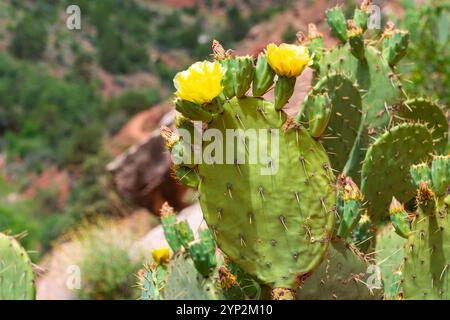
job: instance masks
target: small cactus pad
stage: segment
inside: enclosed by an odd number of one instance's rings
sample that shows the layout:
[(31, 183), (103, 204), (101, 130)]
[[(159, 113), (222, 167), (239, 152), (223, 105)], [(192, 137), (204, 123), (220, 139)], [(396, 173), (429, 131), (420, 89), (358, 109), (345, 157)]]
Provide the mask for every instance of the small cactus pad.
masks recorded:
[(198, 188), (199, 182), (199, 178), (198, 174), (194, 168), (189, 168), (184, 166), (181, 166), (174, 168), (174, 173), (176, 177), (183, 185), (184, 186), (192, 188)]
[[(202, 178), (199, 188), (201, 207), (206, 220), (219, 246), (231, 260), (239, 264), (243, 270), (256, 277), (263, 283), (282, 288), (295, 288), (298, 277), (311, 271), (320, 264), (328, 246), (328, 240), (332, 232), (334, 224), (335, 191), (333, 185), (334, 179), (326, 152), (320, 144), (311, 138), (306, 129), (294, 124), (291, 128), (285, 128), (286, 115), (282, 112), (277, 112), (272, 104), (256, 98), (232, 99), (224, 105), (224, 112), (209, 124), (209, 128), (217, 129), (225, 142), (219, 147), (223, 149), (224, 160), (227, 156), (226, 146), (231, 138), (226, 135), (226, 129), (252, 129), (259, 134), (259, 138), (245, 137), (233, 140), (245, 141), (243, 151), (247, 160), (244, 164), (233, 164), (233, 158), (230, 164), (211, 164), (203, 163), (199, 165), (199, 173)], [(249, 154), (263, 154), (267, 151), (268, 158), (259, 158), (253, 165), (248, 159)], [(212, 147), (211, 143), (203, 145), (203, 151)], [(263, 134), (271, 140), (264, 144)], [(275, 138), (276, 133), (279, 137), (278, 147)]]
[(368, 274), (367, 273), (368, 263), (365, 259), (363, 254), (341, 240), (337, 239), (331, 242), (331, 243), (326, 257), (318, 269), (308, 278), (304, 282), (297, 291), (297, 300), (360, 300), (379, 299), (380, 295), (379, 288), (372, 291), (366, 286)]
[(206, 277), (213, 271), (217, 264), (215, 257), (215, 247), (210, 247), (205, 241), (198, 240), (191, 243), (189, 247), (189, 252), (192, 259), (196, 268), (202, 275)]
[(170, 261), (167, 272), (167, 277), (164, 289), (164, 300), (208, 300), (217, 299), (214, 284), (203, 277), (195, 268), (192, 260), (184, 258), (183, 256), (179, 255)]
[(322, 77), (326, 76), (331, 72), (344, 74), (353, 81), (358, 84), (360, 90), (364, 91), (363, 97), (363, 111), (366, 115), (365, 122), (366, 126), (370, 129), (377, 129), (384, 128), (389, 122), (389, 114), (386, 106), (393, 106), (399, 102), (401, 94), (400, 85), (386, 61), (378, 50), (368, 45), (365, 49), (365, 55), (366, 59), (362, 62), (353, 56), (350, 52), (350, 47), (348, 44), (344, 46), (331, 49), (328, 53), (322, 56), (320, 74)]
[(332, 167), (339, 172), (343, 170), (356, 139), (361, 121), (362, 115), (362, 104), (361, 97), (358, 90), (354, 85), (352, 81), (342, 75), (331, 75), (321, 79), (306, 98), (304, 104), (306, 114), (308, 111), (309, 100), (316, 95), (322, 93), (327, 93), (331, 100), (333, 111), (322, 141), (324, 147), (328, 153)]
[(255, 70), (252, 88), (253, 94), (256, 97), (263, 96), (270, 88), (273, 84), (275, 73), (270, 67), (267, 62), (267, 57), (265, 54), (261, 53), (258, 57)]
[(412, 231), (404, 250), (405, 257), (404, 261), (403, 276), (404, 299), (450, 299), (450, 253), (449, 249), (450, 237), (450, 224), (449, 208), (448, 204), (443, 204), (433, 212), (424, 212), (420, 207), (412, 225)]
[(392, 32), (388, 32), (389, 36), (385, 37), (383, 40), (384, 44), (383, 47), (383, 54), (385, 58), (388, 62), (390, 66), (394, 66), (406, 55), (409, 42), (409, 32), (402, 30), (393, 30)]
[(389, 125), (391, 115), (390, 110), (393, 106), (398, 104), (402, 95), (401, 85), (385, 60), (377, 49), (371, 46), (366, 46), (364, 55), (365, 59), (362, 61), (353, 56), (351, 52), (351, 46), (348, 44), (333, 48), (325, 54), (324, 53), (320, 63), (320, 71), (316, 73), (316, 81), (320, 81), (320, 77), (325, 77), (331, 74), (342, 74), (351, 79), (361, 92), (362, 102), (362, 116), (361, 125), (358, 131), (358, 135), (345, 167), (346, 174), (352, 177), (355, 182), (359, 184), (361, 165), (370, 142), (370, 135), (381, 132)]
[(180, 250), (181, 246), (181, 242), (178, 238), (177, 228), (176, 223), (177, 225), (177, 219), (173, 208), (169, 206), (167, 202), (163, 204), (161, 211), (161, 221), (165, 237), (170, 247), (174, 253)]
[(190, 242), (194, 241), (194, 236), (193, 232), (188, 223), (186, 220), (184, 220), (177, 223), (176, 226), (177, 235), (178, 239), (185, 249), (188, 249), (189, 247)]
[(362, 169), (362, 191), (368, 203), (368, 208), (372, 221), (376, 224), (387, 217), (388, 213), (388, 209), (393, 196), (403, 204), (414, 197), (415, 190), (412, 184), (409, 169), (412, 164), (427, 160), (429, 156), (433, 151), (433, 143), (431, 134), (425, 125), (417, 124), (402, 124), (389, 130), (382, 135), (372, 144), (367, 152)]
[(399, 114), (398, 112), (399, 117), (423, 123), (426, 123), (427, 127), (431, 130), (436, 151), (440, 154), (444, 153), (448, 144), (448, 135), (449, 127), (446, 116), (438, 104), (430, 100), (420, 98), (415, 99), (411, 99), (404, 102), (400, 107)]
[(334, 36), (338, 38), (342, 43), (345, 43), (347, 39), (347, 23), (343, 12), (341, 7), (333, 7), (335, 8), (328, 9), (325, 14), (326, 14), (327, 21), (329, 25)]
[(165, 284), (166, 268), (164, 265), (153, 264), (142, 269), (138, 285), (141, 290), (141, 300), (161, 300), (162, 298), (161, 294)]
[(0, 300), (34, 300), (36, 295), (33, 270), (31, 262), (26, 252), (13, 237), (0, 233)]
[(430, 168), (426, 162), (421, 163), (416, 165), (412, 165), (410, 168), (410, 172), (412, 180), (413, 185), (415, 189), (419, 189), (420, 183), (423, 182), (427, 183), (427, 184), (430, 188), (432, 185), (431, 169)]
[(377, 236), (375, 253), (376, 251), (376, 262), (378, 267), (380, 268), (384, 291), (384, 298), (388, 300), (398, 299), (402, 288), (401, 281), (403, 256), (403, 248), (406, 241), (405, 239), (397, 234), (391, 224), (388, 224), (380, 230)]
[(431, 170), (432, 183), (433, 185), (432, 187), (437, 196), (443, 196), (448, 192), (450, 184), (450, 155), (445, 156), (434, 156), (432, 161)]

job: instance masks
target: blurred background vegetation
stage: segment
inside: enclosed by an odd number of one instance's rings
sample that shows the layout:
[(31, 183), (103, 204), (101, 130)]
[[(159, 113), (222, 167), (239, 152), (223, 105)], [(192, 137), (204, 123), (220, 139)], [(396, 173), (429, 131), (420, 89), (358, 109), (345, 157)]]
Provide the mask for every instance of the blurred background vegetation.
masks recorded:
[[(269, 25), (277, 16), (293, 10), (297, 3), (293, 0), (248, 0), (238, 1), (216, 0), (158, 0), (5, 0), (0, 2), (0, 229), (15, 234), (26, 231), (28, 235), (21, 241), (26, 248), (35, 252), (31, 258), (36, 262), (51, 249), (53, 242), (66, 232), (85, 222), (103, 217), (125, 216), (138, 207), (118, 194), (105, 167), (117, 154), (110, 146), (110, 142), (133, 116), (171, 98), (173, 75), (196, 60), (209, 58), (212, 39), (219, 39), (226, 48), (244, 47), (262, 32), (280, 31), (280, 41), (295, 43), (298, 24), (294, 15), (265, 29), (257, 26)], [(450, 104), (448, 90), (450, 86), (449, 9), (445, 2), (431, 1), (417, 9), (413, 0), (393, 1), (400, 6), (402, 15), (383, 17), (394, 21), (401, 27), (411, 30), (411, 49), (401, 71), (409, 81), (409, 92), (431, 95), (443, 103)], [(81, 265), (92, 275), (86, 290), (80, 293), (81, 298), (130, 298), (134, 293), (122, 290), (124, 284), (135, 281), (121, 272), (137, 269), (124, 253), (128, 247), (110, 241), (103, 249), (105, 254), (94, 254), (104, 246), (98, 235), (83, 239), (89, 261)], [(66, 6), (77, 3), (82, 12), (82, 30), (66, 29)], [(322, 1), (317, 13), (332, 5), (335, 1)], [(357, 1), (342, 1), (351, 12)], [(319, 6), (313, 1), (298, 1), (303, 6)], [(111, 276), (100, 278), (107, 268), (111, 266)]]

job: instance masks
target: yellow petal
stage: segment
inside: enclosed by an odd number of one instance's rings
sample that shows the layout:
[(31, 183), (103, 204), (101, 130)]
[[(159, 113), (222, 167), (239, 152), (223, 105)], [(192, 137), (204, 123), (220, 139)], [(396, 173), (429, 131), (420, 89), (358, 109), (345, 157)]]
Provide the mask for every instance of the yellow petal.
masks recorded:
[(291, 78), (294, 77), (298, 77), (303, 71), (310, 63), (311, 58), (307, 48), (303, 46), (294, 45), (290, 44), (282, 44), (278, 46), (272, 43), (266, 47), (268, 64), (275, 71), (278, 76), (282, 76)]
[(160, 264), (167, 263), (169, 260), (170, 254), (169, 249), (168, 247), (165, 247), (161, 248), (152, 250), (152, 256), (155, 263)]
[(174, 79), (174, 85), (177, 90), (175, 94), (179, 98), (199, 104), (203, 104), (211, 102), (215, 98), (223, 92), (222, 80), (225, 70), (217, 61), (215, 62), (204, 61), (202, 62), (197, 62), (192, 65), (186, 70), (178, 73)]

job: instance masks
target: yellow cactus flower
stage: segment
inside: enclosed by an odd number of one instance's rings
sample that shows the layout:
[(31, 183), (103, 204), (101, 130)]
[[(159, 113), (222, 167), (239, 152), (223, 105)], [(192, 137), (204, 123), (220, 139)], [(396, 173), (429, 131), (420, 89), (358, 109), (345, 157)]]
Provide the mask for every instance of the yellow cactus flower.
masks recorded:
[(187, 70), (177, 73), (174, 79), (174, 85), (177, 90), (175, 94), (179, 98), (198, 104), (210, 103), (211, 101), (222, 93), (223, 89), (221, 82), (226, 70), (217, 62), (202, 61), (204, 62), (197, 62), (190, 66)]
[(163, 247), (158, 249), (153, 249), (151, 253), (152, 253), (152, 256), (155, 263), (160, 264), (167, 263), (169, 260), (170, 255), (169, 248), (167, 247)]
[(278, 76), (293, 78), (298, 77), (303, 71), (306, 67), (310, 65), (311, 61), (307, 47), (297, 45), (285, 44), (284, 43), (279, 46), (272, 43), (267, 46), (267, 55), (268, 63)]

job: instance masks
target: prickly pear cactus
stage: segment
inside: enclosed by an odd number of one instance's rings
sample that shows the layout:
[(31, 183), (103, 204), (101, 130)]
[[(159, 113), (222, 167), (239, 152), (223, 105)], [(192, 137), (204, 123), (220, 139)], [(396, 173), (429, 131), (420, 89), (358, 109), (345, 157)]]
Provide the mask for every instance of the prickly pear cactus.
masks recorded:
[[(138, 273), (139, 281), (138, 285), (141, 289), (141, 300), (176, 300), (181, 299), (185, 300), (208, 299), (258, 299), (270, 296), (255, 279), (244, 271), (236, 264), (217, 254), (215, 242), (208, 228), (199, 230), (198, 238), (191, 241), (184, 246), (180, 245), (185, 234), (192, 234), (188, 224), (177, 221), (173, 208), (166, 203), (161, 208), (162, 222), (167, 243), (179, 243), (176, 251), (171, 247), (173, 253), (170, 258), (169, 248), (153, 249), (152, 254), (154, 260)], [(185, 233), (176, 233), (177, 229), (180, 225), (184, 226)]]
[(406, 240), (402, 237), (398, 235), (392, 225), (388, 224), (381, 229), (376, 236), (376, 250), (375, 248), (376, 265), (380, 268), (384, 292), (384, 299), (389, 300), (397, 299), (401, 297), (402, 287), (401, 281), (402, 275), (403, 252), (403, 248)]
[(447, 118), (443, 112), (443, 108), (435, 102), (428, 99), (420, 98), (405, 100), (399, 108), (398, 117), (426, 124), (426, 125), (432, 134), (434, 147), (435, 151), (440, 154), (444, 154), (449, 143), (448, 133), (449, 129)]
[[(397, 77), (380, 50), (368, 42), (363, 43), (363, 55), (360, 60), (351, 53), (354, 49), (351, 43), (346, 43), (344, 38), (343, 45), (332, 48), (329, 52), (323, 54), (320, 64), (320, 69), (316, 73), (318, 78), (327, 76), (330, 72), (343, 74), (350, 78), (364, 92), (363, 99), (364, 125), (367, 131), (382, 129), (389, 123), (389, 113), (385, 106), (392, 106), (399, 102), (402, 94), (400, 81), (398, 82)], [(344, 29), (347, 31), (346, 19), (337, 23)], [(334, 12), (342, 12), (342, 8), (333, 8)]]
[[(362, 118), (362, 102), (360, 92), (351, 80), (341, 74), (335, 74), (323, 78), (318, 82), (307, 96), (303, 104), (302, 109), (297, 116), (297, 121), (301, 123), (305, 119), (313, 120), (315, 113), (313, 108), (318, 96), (325, 94), (329, 97), (332, 105), (330, 109), (331, 115), (325, 131), (318, 136), (323, 136), (322, 143), (324, 147), (329, 155), (331, 163), (333, 169), (341, 172), (344, 168), (350, 156), (357, 137)], [(308, 128), (313, 128), (310, 124)]]
[(20, 245), (15, 238), (4, 234), (0, 233), (0, 300), (31, 300), (35, 299), (36, 291), (35, 289), (34, 276), (32, 265), (27, 253)]
[[(300, 42), (308, 45), (310, 52), (315, 54), (314, 65), (313, 88), (305, 100), (297, 120), (301, 123), (308, 123), (310, 131), (315, 132), (314, 120), (318, 109), (323, 116), (325, 108), (321, 109), (316, 106), (318, 100), (326, 93), (332, 107), (328, 127), (320, 138), (330, 158), (333, 169), (352, 178), (356, 184), (360, 184), (367, 203), (368, 214), (375, 227), (387, 218), (388, 207), (393, 195), (405, 203), (414, 196), (414, 190), (411, 184), (408, 169), (410, 165), (421, 160), (427, 160), (432, 153), (445, 154), (449, 149), (448, 122), (441, 106), (427, 98), (408, 98), (398, 75), (396, 66), (407, 52), (409, 35), (407, 31), (397, 29), (389, 21), (381, 37), (367, 28), (371, 1), (366, 0), (355, 10), (353, 19), (347, 20), (341, 7), (334, 7), (326, 12), (327, 21), (334, 36), (339, 39), (340, 44), (328, 50), (324, 49), (323, 38), (314, 25), (310, 25), (307, 39), (299, 38)], [(405, 128), (415, 125), (424, 127), (416, 130)], [(335, 95), (341, 91), (346, 93)], [(415, 131), (422, 132), (418, 136)]]
[[(381, 37), (373, 39), (374, 33), (367, 29), (371, 1), (366, 0), (355, 11), (353, 19), (347, 20), (341, 7), (334, 7), (326, 12), (327, 21), (333, 34), (338, 38), (341, 44), (326, 51), (316, 44), (323, 43), (322, 36), (316, 29), (314, 25), (310, 25), (308, 37), (306, 41), (310, 50), (320, 57), (312, 66), (315, 70), (314, 85), (319, 85), (334, 75), (340, 75), (348, 79), (361, 95), (361, 116), (353, 112), (359, 108), (348, 108), (357, 105), (354, 94), (349, 93), (343, 96), (347, 101), (332, 98), (333, 112), (344, 126), (335, 126), (332, 117), (327, 133), (324, 137), (323, 143), (330, 157), (334, 169), (351, 177), (359, 185), (361, 177), (361, 167), (372, 138), (376, 138), (400, 119), (426, 124), (433, 136), (433, 143), (437, 153), (443, 153), (448, 142), (448, 125), (441, 108), (427, 99), (408, 99), (395, 67), (407, 51), (409, 35), (407, 31), (395, 29), (393, 23), (388, 23)], [(318, 88), (314, 87), (310, 95), (314, 96)], [(410, 166), (406, 162), (405, 167)]]
[[(365, 0), (355, 12), (353, 19), (347, 20), (339, 6), (326, 12), (326, 16), (333, 33), (342, 43), (328, 51), (324, 49), (323, 38), (314, 25), (310, 25), (308, 39), (299, 38), (301, 45), (271, 44), (254, 60), (251, 56), (237, 57), (229, 50), (225, 51), (217, 41), (213, 42), (214, 61), (198, 62), (175, 76), (175, 107), (179, 113), (176, 132), (164, 127), (161, 132), (174, 159), (174, 174), (184, 185), (198, 189), (203, 215), (218, 246), (229, 259), (262, 286), (270, 286), (274, 299), (294, 299), (296, 287), (306, 288), (307, 279), (319, 279), (321, 274), (316, 272), (326, 255), (332, 238), (357, 239), (357, 245), (366, 247), (367, 251), (374, 250), (376, 228), (382, 226), (390, 215), (399, 236), (408, 236), (409, 220), (396, 211), (391, 216), (388, 208), (393, 198), (410, 206), (415, 194), (415, 184), (410, 181), (416, 172), (410, 170), (410, 165), (429, 160), (432, 153), (444, 154), (448, 148), (448, 125), (440, 107), (426, 99), (408, 99), (395, 67), (407, 52), (409, 34), (388, 23), (381, 37), (367, 29), (371, 0)], [(197, 245), (187, 229), (178, 223), (175, 228), (167, 228), (166, 235), (177, 235), (179, 242), (170, 244), (190, 253), (194, 265), (206, 279), (217, 271), (204, 245)], [(283, 109), (293, 94), (296, 79), (307, 66), (314, 68), (313, 87), (305, 99), (295, 120), (288, 117)], [(439, 164), (434, 171), (440, 182), (432, 189), (440, 196), (445, 188), (444, 181), (448, 175)], [(232, 288), (239, 284), (226, 267), (218, 264), (222, 280)], [(347, 190), (335, 183), (333, 170), (349, 178), (355, 187)], [(273, 103), (262, 98), (272, 87), (275, 97)], [(201, 140), (193, 146), (192, 134)], [(342, 276), (338, 273), (331, 276), (335, 280)], [(354, 259), (338, 251), (348, 259)]]
[[(251, 165), (245, 164), (199, 164), (199, 173), (202, 178), (199, 188), (202, 210), (206, 220), (222, 250), (246, 271), (257, 276), (260, 281), (276, 287), (295, 288), (299, 276), (311, 272), (319, 264), (328, 245), (327, 240), (333, 230), (334, 218), (333, 210), (334, 202), (333, 178), (328, 160), (322, 146), (311, 138), (305, 129), (298, 127), (282, 129), (287, 116), (274, 110), (273, 105), (260, 99), (247, 98), (232, 100), (224, 105), (224, 112), (207, 127), (216, 129), (225, 135), (227, 129), (263, 128), (281, 130), (278, 159), (267, 159), (265, 163)], [(264, 170), (268, 172), (273, 171), (274, 175), (260, 175)], [(294, 181), (293, 185), (286, 184), (285, 181)]]
[(410, 178), (409, 168), (412, 164), (427, 160), (433, 152), (433, 139), (430, 132), (425, 125), (417, 124), (407, 124), (405, 123), (397, 126), (387, 131), (382, 135), (372, 144), (367, 152), (362, 169), (362, 184), (361, 188), (367, 202), (368, 210), (373, 222), (377, 223), (388, 217), (388, 210), (393, 196), (402, 202), (406, 202), (414, 197), (415, 191)]
[[(435, 187), (442, 183), (442, 176), (435, 176), (431, 184), (418, 180), (419, 188), (416, 194), (416, 202), (417, 208), (411, 226), (411, 231), (406, 242), (404, 252), (403, 283), (405, 299), (450, 299), (450, 293), (448, 289), (450, 284), (449, 267), (450, 251), (448, 245), (450, 241), (449, 225), (450, 203), (450, 197), (447, 190), (443, 192)], [(445, 180), (446, 186), (450, 185), (450, 156), (444, 157), (440, 156), (433, 159), (433, 164), (447, 174)]]
[(141, 290), (140, 300), (163, 300), (162, 293), (165, 285), (167, 269), (165, 265), (152, 264), (147, 266), (138, 274), (139, 280), (138, 285)]
[[(202, 120), (206, 138), (201, 147), (202, 160), (196, 167), (186, 163), (177, 164), (177, 168), (193, 168), (199, 177), (200, 202), (205, 219), (220, 249), (242, 269), (263, 284), (282, 290), (292, 290), (296, 288), (304, 275), (310, 273), (319, 265), (325, 254), (334, 228), (334, 215), (335, 201), (334, 176), (325, 150), (302, 126), (291, 119), (281, 110), (292, 94), (296, 78), (310, 62), (307, 49), (301, 46), (269, 44), (264, 54), (259, 57), (256, 68), (248, 69), (248, 58), (231, 57), (216, 41), (213, 45), (216, 62), (198, 63), (175, 77), (178, 111), (191, 120)], [(253, 92), (259, 96), (269, 89), (275, 72), (278, 76), (275, 87), (275, 105), (259, 97), (247, 96), (230, 88), (249, 87), (247, 79), (253, 79)], [(180, 153), (174, 148), (186, 139), (180, 131), (180, 138), (166, 128), (161, 131), (171, 152)], [(208, 96), (216, 85), (223, 88), (223, 95)], [(329, 119), (325, 117), (317, 120), (318, 127), (326, 128)], [(192, 88), (201, 72), (203, 78), (195, 92)], [(193, 97), (205, 98), (203, 102), (193, 101)], [(197, 117), (205, 111), (211, 116)], [(217, 75), (222, 75), (219, 82), (215, 82)], [(220, 106), (216, 108), (209, 107), (219, 102)], [(190, 146), (182, 151), (188, 153)], [(210, 78), (206, 86), (203, 81)], [(231, 74), (228, 67), (234, 69)]]
[(308, 278), (304, 282), (299, 290), (297, 290), (297, 299), (302, 300), (368, 300), (381, 298), (381, 293), (379, 288), (370, 290), (367, 284), (369, 262), (367, 258), (354, 247), (348, 244), (343, 239), (334, 239), (331, 243), (326, 257), (318, 269)]
[(196, 269), (192, 261), (181, 256), (177, 256), (169, 262), (169, 265), (167, 271), (167, 277), (164, 289), (164, 300), (209, 300), (218, 299), (217, 293), (215, 288), (215, 284), (209, 279), (203, 277)]

